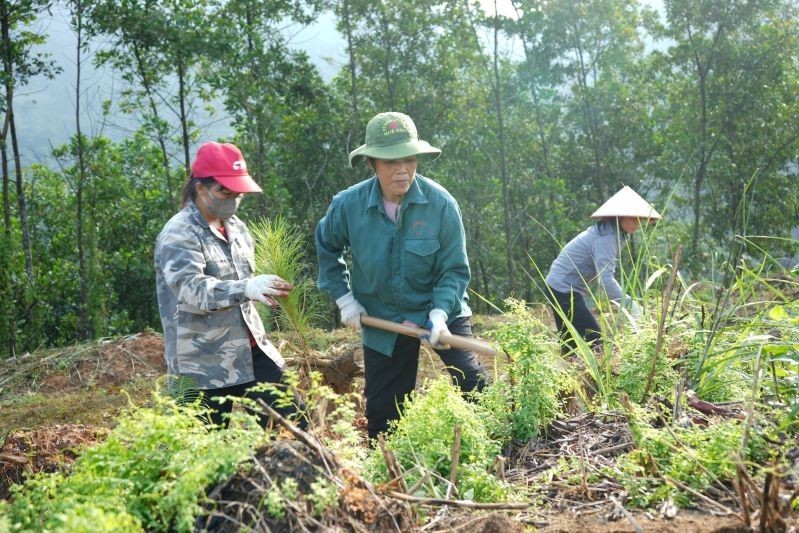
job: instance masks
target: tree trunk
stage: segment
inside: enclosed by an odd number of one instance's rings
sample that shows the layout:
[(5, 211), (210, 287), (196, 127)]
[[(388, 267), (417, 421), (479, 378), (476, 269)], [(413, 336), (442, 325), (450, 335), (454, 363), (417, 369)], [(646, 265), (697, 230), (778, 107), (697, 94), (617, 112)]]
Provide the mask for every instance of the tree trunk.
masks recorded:
[(191, 167), (189, 140), (189, 131), (187, 114), (186, 109), (186, 70), (182, 60), (178, 60), (178, 67), (179, 95), (180, 118), (182, 133), (182, 141), (184, 153), (185, 168), (188, 172)]
[(386, 93), (388, 97), (388, 110), (395, 110), (395, 88), (392, 80), (391, 71), (391, 53), (392, 51), (390, 37), (390, 30), (388, 22), (384, 16), (382, 16), (381, 20), (383, 28), (382, 29), (383, 42), (385, 47), (385, 58), (383, 66), (383, 73), (386, 86)]
[[(22, 241), (25, 258), (25, 271), (29, 283), (33, 283), (31, 243), (27, 220), (27, 215), (22, 170), (13, 108), (14, 100), (14, 73), (10, 34), (10, 15), (7, 10), (7, 2), (1, 1), (2, 11), (0, 13), (2, 37), (3, 62), (5, 75), (6, 121), (4, 127), (3, 143), (5, 149), (6, 129), (10, 135), (15, 170), (18, 213), (22, 236)], [(4, 192), (7, 182), (10, 178), (4, 168)]]
[(8, 153), (6, 141), (8, 133), (9, 117), (5, 113), (3, 129), (0, 132), (0, 154), (2, 169), (2, 195), (4, 230), (6, 234), (10, 235), (11, 227), (10, 183), (8, 159)]
[(75, 28), (77, 41), (76, 46), (75, 122), (76, 126), (78, 166), (78, 173), (76, 187), (76, 237), (78, 254), (79, 278), (79, 314), (78, 335), (80, 340), (90, 339), (92, 335), (92, 316), (89, 299), (90, 269), (88, 265), (86, 239), (84, 232), (85, 227), (84, 206), (84, 188), (87, 182), (87, 177), (84, 138), (82, 134), (81, 121), (81, 101), (82, 35), (82, 5), (81, 0), (75, 0)]
[[(160, 116), (156, 102), (150, 78), (143, 60), (141, 52), (138, 45), (135, 42), (132, 47), (136, 64), (140, 79), (145, 91), (155, 123), (159, 129), (156, 133), (158, 143), (161, 150), (162, 166), (163, 166), (166, 190), (170, 205), (176, 205), (176, 199), (172, 188), (171, 171), (169, 161), (169, 156), (165, 139), (160, 129)], [(189, 172), (188, 167), (185, 171)]]
[(343, 0), (343, 15), (347, 38), (349, 59), (349, 67), (351, 83), (351, 100), (353, 116), (353, 126), (350, 130), (348, 135), (346, 151), (350, 152), (354, 143), (355, 146), (359, 145), (359, 138), (360, 122), (358, 102), (357, 83), (357, 70), (355, 50), (353, 44), (352, 31), (349, 8), (350, 5), (349, 0)]
[(515, 291), (515, 268), (513, 256), (511, 214), (510, 189), (505, 150), (504, 126), (501, 96), (501, 84), (499, 68), (499, 50), (498, 39), (500, 26), (496, 0), (494, 0), (495, 15), (494, 20), (494, 81), (495, 85), (494, 98), (497, 116), (500, 165), (501, 176), (503, 187), (503, 198), (507, 269), (509, 294)]
[[(2, 128), (0, 132), (0, 155), (2, 159), (3, 201), (4, 241), (5, 249), (0, 251), (0, 254), (8, 254), (8, 260), (4, 260), (4, 264), (10, 264), (13, 251), (11, 247), (12, 240), (11, 223), (10, 181), (7, 141), (10, 125), (10, 104), (4, 116)], [(3, 326), (6, 331), (0, 334), (0, 338), (6, 337), (4, 344), (7, 349), (7, 354), (13, 358), (16, 353), (16, 339), (17, 307), (15, 291), (13, 289), (11, 271), (2, 276), (3, 282), (2, 290), (3, 294), (2, 304), (8, 308), (8, 314), (3, 317), (5, 322)], [(11, 48), (10, 37), (10, 18), (5, 1), (0, 0), (0, 42), (2, 42), (3, 58), (3, 74), (8, 83), (13, 83), (13, 76), (12, 63), (10, 55)], [(5, 86), (7, 102), (11, 103), (11, 95), (8, 91), (9, 85)]]
[(600, 153), (600, 149), (594, 109), (590, 99), (590, 92), (587, 79), (588, 75), (585, 63), (584, 54), (581, 42), (581, 37), (576, 26), (574, 26), (575, 39), (573, 45), (575, 54), (577, 58), (579, 67), (578, 72), (578, 82), (580, 89), (580, 98), (583, 108), (584, 115), (586, 123), (586, 133), (590, 140), (591, 147), (593, 154), (593, 169), (594, 175), (595, 193), (598, 197), (603, 198), (607, 196), (602, 179), (602, 158)]

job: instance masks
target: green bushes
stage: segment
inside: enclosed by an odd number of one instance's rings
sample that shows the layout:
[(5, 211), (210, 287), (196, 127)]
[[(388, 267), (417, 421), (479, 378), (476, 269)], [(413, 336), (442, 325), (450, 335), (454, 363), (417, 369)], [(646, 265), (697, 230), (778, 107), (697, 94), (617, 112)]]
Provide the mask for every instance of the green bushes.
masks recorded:
[(486, 388), (479, 402), (490, 412), (485, 421), (492, 437), (505, 441), (512, 439), (525, 441), (535, 437), (550, 422), (562, 414), (560, 392), (573, 388), (574, 379), (567, 375), (566, 366), (559, 356), (558, 345), (546, 328), (521, 301), (508, 300), (509, 311), (506, 316), (508, 320), (491, 333), (491, 337), (499, 343), (510, 361), (505, 368), (505, 375), (497, 375), (493, 383)]
[(244, 427), (219, 430), (208, 430), (199, 419), (201, 411), (193, 406), (178, 406), (168, 399), (156, 395), (156, 406), (152, 408), (133, 408), (120, 418), (116, 427), (105, 442), (87, 451), (75, 461), (72, 473), (38, 474), (16, 489), (11, 505), (6, 503), (8, 516), (13, 529), (61, 531), (193, 531), (195, 517), (200, 513), (199, 500), (206, 488), (231, 475), (242, 462), (248, 458), (264, 435), (255, 425), (244, 423)]
[[(456, 425), (461, 426), (460, 449), (457, 479), (457, 493), (460, 498), (486, 502), (506, 500), (508, 489), (488, 471), (501, 448), (499, 442), (491, 438), (486, 430), (485, 421), (474, 405), (466, 401), (447, 378), (442, 377), (433, 382), (425, 393), (414, 393), (405, 404), (405, 411), (400, 420), (395, 423), (393, 432), (385, 442), (405, 472), (405, 478), (409, 487), (419, 486), (419, 493), (435, 497), (444, 497), (448, 492), (448, 483), (452, 461), (452, 452)], [(378, 447), (367, 460), (365, 466), (368, 476), (378, 481), (388, 481), (390, 477), (381, 451)]]
[(687, 428), (678, 427), (657, 429), (645, 424), (635, 425), (636, 449), (620, 458), (621, 480), (629, 492), (630, 504), (643, 507), (653, 505), (671, 498), (679, 506), (687, 506), (695, 501), (695, 495), (681, 486), (687, 486), (698, 492), (702, 492), (715, 485), (722, 488), (735, 479), (737, 464), (741, 461), (762, 461), (767, 453), (766, 442), (758, 432), (751, 433), (741, 457), (736, 452), (743, 442), (744, 424), (737, 420), (716, 421), (707, 427), (694, 426)]
[[(626, 393), (632, 401), (637, 403), (641, 402), (655, 353), (656, 337), (656, 331), (652, 328), (647, 326), (636, 331), (630, 328), (619, 331), (618, 336), (615, 340), (618, 350), (616, 370), (615, 389)], [(674, 361), (664, 349), (658, 358), (652, 382), (652, 393), (668, 396), (672, 394), (678, 379), (678, 373), (674, 368)]]

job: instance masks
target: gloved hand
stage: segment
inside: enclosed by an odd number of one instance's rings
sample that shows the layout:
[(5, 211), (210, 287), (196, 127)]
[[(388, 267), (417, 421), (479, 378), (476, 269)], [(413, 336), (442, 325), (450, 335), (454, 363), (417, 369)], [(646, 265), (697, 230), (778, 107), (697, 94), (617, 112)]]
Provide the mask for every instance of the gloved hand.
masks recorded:
[(245, 286), (245, 296), (250, 299), (262, 302), (271, 305), (276, 305), (276, 303), (270, 296), (282, 297), (287, 296), (293, 287), (293, 285), (276, 275), (268, 274), (255, 276), (249, 279)]
[(339, 308), (341, 317), (341, 322), (347, 326), (357, 330), (361, 329), (360, 315), (367, 315), (366, 309), (357, 301), (351, 291), (336, 299), (336, 303)]
[(643, 309), (635, 300), (631, 300), (631, 306), (630, 313), (633, 318), (637, 320), (638, 319), (643, 315)]
[(643, 309), (639, 303), (633, 298), (625, 294), (621, 298), (620, 306), (629, 313), (630, 316), (634, 319), (640, 318), (643, 314)]
[(429, 311), (429, 319), (427, 325), (430, 331), (429, 339), (427, 338), (422, 338), (431, 344), (433, 348), (441, 350), (450, 348), (449, 344), (444, 344), (440, 343), (440, 337), (442, 333), (450, 334), (446, 321), (448, 317), (447, 313), (440, 309), (436, 308)]

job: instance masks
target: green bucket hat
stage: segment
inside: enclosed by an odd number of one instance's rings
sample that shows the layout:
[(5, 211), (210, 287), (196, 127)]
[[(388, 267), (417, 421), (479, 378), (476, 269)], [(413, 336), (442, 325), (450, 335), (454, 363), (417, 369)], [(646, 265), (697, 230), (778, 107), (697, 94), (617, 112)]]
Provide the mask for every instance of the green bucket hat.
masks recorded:
[(373, 117), (367, 124), (365, 144), (352, 151), (349, 155), (349, 163), (353, 166), (354, 160), (359, 157), (370, 157), (390, 160), (404, 158), (422, 154), (433, 154), (435, 159), (441, 153), (440, 149), (433, 147), (427, 142), (419, 139), (415, 124), (409, 116), (398, 112), (384, 112)]

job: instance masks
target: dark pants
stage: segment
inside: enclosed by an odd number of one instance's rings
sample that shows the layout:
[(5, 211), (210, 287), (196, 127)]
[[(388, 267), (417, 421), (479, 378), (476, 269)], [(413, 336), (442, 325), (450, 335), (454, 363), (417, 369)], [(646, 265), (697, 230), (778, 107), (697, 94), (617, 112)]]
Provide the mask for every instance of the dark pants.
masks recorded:
[(595, 345), (601, 338), (601, 329), (595, 318), (587, 306), (582, 296), (578, 292), (563, 293), (547, 287), (550, 292), (546, 294), (553, 307), (556, 325), (562, 341), (562, 351), (564, 355), (577, 348), (571, 334), (558, 309), (562, 311), (574, 327), (578, 334), (590, 344)]
[[(398, 419), (406, 396), (415, 389), (421, 340), (399, 334), (391, 358), (364, 345), (365, 385), (367, 428), (370, 439), (376, 438), (378, 434), (387, 430), (389, 421)], [(453, 348), (445, 350), (435, 350), (451, 375), (454, 383), (464, 392), (481, 391), (486, 383), (486, 373), (475, 352)], [(465, 337), (473, 337), (469, 317), (460, 317), (448, 326), (451, 334)]]
[[(233, 405), (230, 401), (219, 403), (214, 397), (230, 396), (237, 397), (246, 397), (255, 400), (261, 399), (284, 417), (290, 418), (304, 430), (307, 426), (307, 422), (304, 417), (297, 420), (297, 415), (304, 411), (304, 405), (295, 391), (293, 405), (282, 407), (275, 405), (278, 399), (275, 394), (269, 391), (257, 392), (248, 392), (247, 389), (263, 382), (280, 384), (284, 373), (257, 345), (252, 348), (254, 375), (254, 381), (231, 386), (212, 389), (192, 390), (183, 396), (184, 401), (189, 401), (202, 394), (201, 402), (206, 407), (210, 408), (210, 420), (213, 424), (227, 427), (228, 417), (222, 416), (231, 413)], [(269, 427), (269, 416), (258, 414), (259, 424), (263, 427)], [(279, 388), (285, 389), (285, 385), (281, 384)]]

